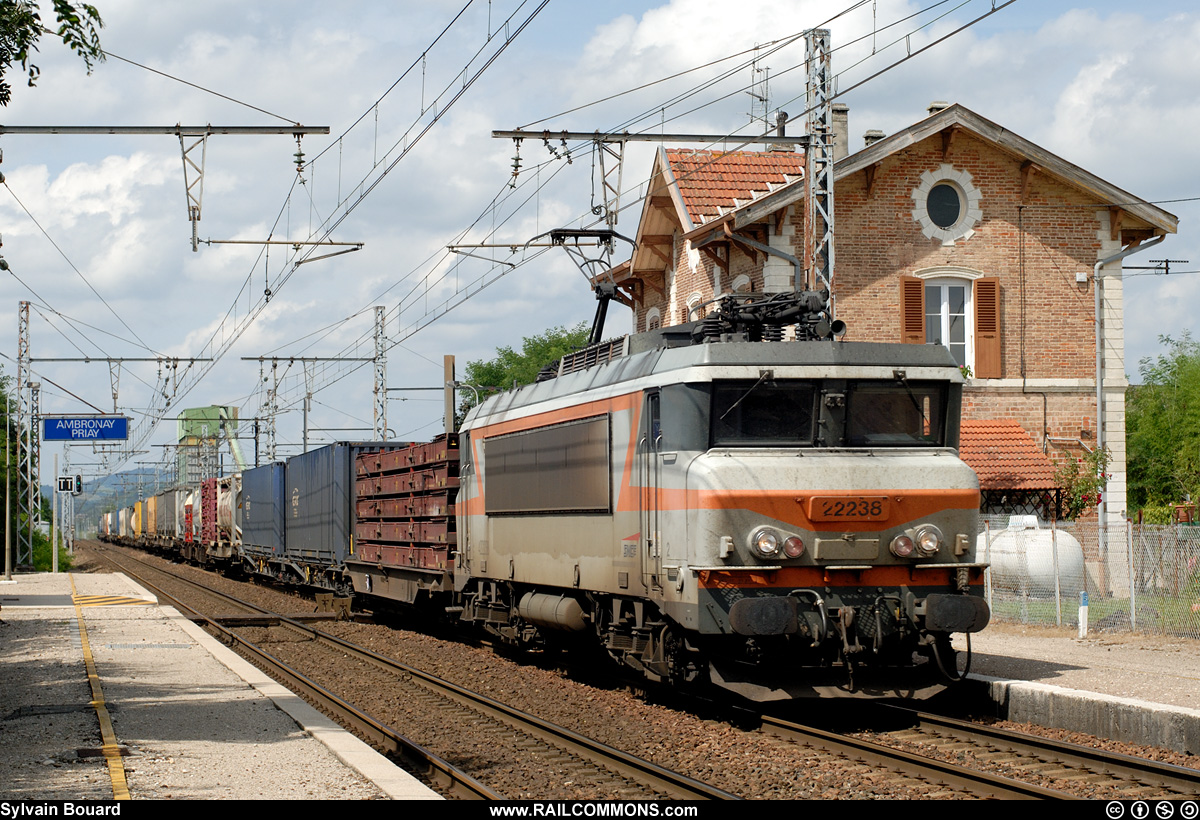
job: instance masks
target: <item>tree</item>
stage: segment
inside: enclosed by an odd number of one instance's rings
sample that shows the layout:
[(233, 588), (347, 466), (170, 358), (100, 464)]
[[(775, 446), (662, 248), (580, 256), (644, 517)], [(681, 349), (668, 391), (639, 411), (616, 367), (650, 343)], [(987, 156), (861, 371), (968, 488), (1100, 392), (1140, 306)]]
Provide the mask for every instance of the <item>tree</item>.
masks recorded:
[(1200, 493), (1200, 344), (1186, 332), (1179, 338), (1159, 337), (1166, 350), (1156, 358), (1145, 357), (1139, 364), (1143, 385), (1131, 387), (1127, 397), (1127, 434), (1129, 505), (1131, 509), (1176, 503)]
[[(38, 42), (43, 33), (50, 33), (42, 24), (38, 4), (32, 0), (0, 0), (0, 106), (7, 106), (11, 98), (12, 89), (4, 75), (18, 61), (22, 70), (28, 74), (28, 86), (33, 87), (40, 76), (40, 68), (30, 60), (38, 50)], [(99, 41), (98, 30), (104, 26), (96, 7), (85, 3), (76, 4), (65, 0), (52, 0), (58, 27), (53, 33), (69, 48), (82, 58), (90, 75), (95, 62), (102, 62), (105, 57)]]
[[(553, 327), (540, 334), (524, 338), (520, 353), (508, 347), (497, 348), (497, 356), (489, 361), (480, 360), (469, 362), (465, 369), (466, 383), (478, 388), (491, 388), (505, 390), (518, 386), (533, 383), (542, 368), (565, 355), (586, 345), (591, 327), (586, 323), (581, 323), (570, 329), (561, 326)], [(482, 393), (477, 397), (468, 391), (461, 400), (459, 410), (462, 416), (483, 397)]]

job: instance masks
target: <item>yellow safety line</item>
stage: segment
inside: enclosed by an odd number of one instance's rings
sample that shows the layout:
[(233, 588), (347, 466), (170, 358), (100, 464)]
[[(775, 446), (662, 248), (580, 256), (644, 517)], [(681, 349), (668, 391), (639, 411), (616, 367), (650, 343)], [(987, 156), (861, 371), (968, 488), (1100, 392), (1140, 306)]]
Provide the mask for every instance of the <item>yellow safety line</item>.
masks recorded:
[[(100, 681), (92, 655), (80, 604), (75, 600), (75, 606), (88, 680), (91, 688), (92, 696), (91, 705), (95, 708), (101, 729), (102, 741), (101, 750), (106, 761), (112, 782), (114, 800), (129, 800), (130, 796), (123, 761), (105, 702)], [(73, 575), (69, 575), (74, 601), (76, 593)]]
[(93, 606), (129, 606), (142, 605), (147, 606), (154, 603), (146, 600), (124, 596), (101, 595), (73, 595), (73, 603), (86, 607)]

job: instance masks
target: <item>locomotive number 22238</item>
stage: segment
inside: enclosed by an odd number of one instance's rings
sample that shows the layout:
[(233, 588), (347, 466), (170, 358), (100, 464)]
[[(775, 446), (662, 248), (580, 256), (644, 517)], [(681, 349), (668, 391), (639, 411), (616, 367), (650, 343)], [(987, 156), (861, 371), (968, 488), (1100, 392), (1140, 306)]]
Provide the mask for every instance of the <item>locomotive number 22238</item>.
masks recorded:
[(815, 521), (831, 521), (856, 520), (878, 521), (887, 519), (889, 514), (889, 499), (885, 496), (817, 496), (810, 499), (809, 518)]

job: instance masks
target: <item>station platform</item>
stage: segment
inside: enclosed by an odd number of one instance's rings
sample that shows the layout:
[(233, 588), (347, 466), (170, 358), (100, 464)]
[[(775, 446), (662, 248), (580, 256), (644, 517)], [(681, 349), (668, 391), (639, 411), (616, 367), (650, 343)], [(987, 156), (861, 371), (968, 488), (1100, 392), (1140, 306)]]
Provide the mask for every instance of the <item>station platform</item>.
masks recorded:
[(157, 605), (155, 597), (121, 574), (19, 574), (10, 582), (0, 581), (0, 770), (5, 771), (3, 793), (8, 800), (215, 799), (442, 799), (435, 793), (203, 631), (172, 608)]
[[(983, 632), (971, 636), (971, 658), (966, 687), (973, 696), (992, 701), (996, 715), (1008, 720), (1082, 732), (1104, 738), (1200, 755), (1200, 650), (1200, 641), (1184, 638), (1168, 638), (1129, 632), (1091, 631), (1082, 639), (1074, 629), (992, 623)], [(964, 635), (954, 635), (954, 645), (961, 653), (967, 646)]]

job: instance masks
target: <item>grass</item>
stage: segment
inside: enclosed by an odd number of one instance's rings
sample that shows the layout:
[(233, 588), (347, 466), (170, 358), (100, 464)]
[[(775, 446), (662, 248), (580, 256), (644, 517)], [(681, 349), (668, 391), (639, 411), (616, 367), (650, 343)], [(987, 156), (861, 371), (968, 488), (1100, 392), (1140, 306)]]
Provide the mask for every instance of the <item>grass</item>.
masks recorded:
[[(1192, 611), (1192, 606), (1200, 602), (1196, 597), (1140, 593), (1135, 597), (1137, 628), (1141, 631), (1195, 638), (1200, 637), (1200, 612)], [(1000, 621), (1028, 624), (1053, 625), (1057, 623), (1054, 599), (1021, 599), (994, 597), (992, 601), (993, 618)], [(1090, 628), (1131, 629), (1131, 602), (1129, 598), (1101, 598), (1092, 593), (1089, 597), (1088, 623)], [(1064, 595), (1062, 599), (1062, 625), (1078, 625), (1078, 597)]]

